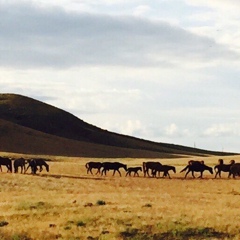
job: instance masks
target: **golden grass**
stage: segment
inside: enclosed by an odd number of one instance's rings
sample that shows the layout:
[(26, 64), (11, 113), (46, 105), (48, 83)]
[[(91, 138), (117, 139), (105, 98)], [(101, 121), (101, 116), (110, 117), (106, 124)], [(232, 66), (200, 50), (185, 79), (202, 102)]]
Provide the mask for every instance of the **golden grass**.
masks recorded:
[[(121, 170), (123, 176), (113, 176), (109, 171), (106, 177), (86, 175), (85, 163), (90, 159), (82, 158), (51, 157), (49, 173), (43, 172), (35, 176), (28, 174), (20, 174), (0, 173), (0, 224), (5, 221), (9, 224), (0, 228), (0, 239), (39, 239), (43, 240), (62, 239), (174, 239), (240, 239), (239, 223), (240, 219), (239, 201), (240, 195), (239, 180), (227, 179), (227, 174), (222, 173), (222, 179), (213, 179), (214, 176), (204, 171), (204, 179), (192, 179), (190, 175), (187, 180), (183, 180), (184, 173), (179, 173), (189, 159), (160, 159), (162, 163), (176, 166), (177, 174), (171, 173), (172, 179), (162, 179), (144, 178), (142, 172), (140, 177), (125, 177), (125, 173)], [(95, 161), (119, 161), (132, 166), (138, 166), (148, 159), (91, 159)], [(212, 166), (216, 165), (218, 157), (204, 158), (206, 164)], [(223, 157), (226, 163), (233, 159), (240, 162), (240, 156)], [(7, 170), (3, 166), (3, 171)]]

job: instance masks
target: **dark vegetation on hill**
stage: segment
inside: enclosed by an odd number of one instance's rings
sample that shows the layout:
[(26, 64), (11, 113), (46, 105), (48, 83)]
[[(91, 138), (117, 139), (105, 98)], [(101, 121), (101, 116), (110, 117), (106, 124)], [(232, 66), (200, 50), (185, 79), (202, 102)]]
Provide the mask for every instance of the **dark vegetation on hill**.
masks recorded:
[(119, 134), (107, 131), (87, 123), (73, 115), (67, 112), (37, 100), (24, 96), (13, 94), (0, 94), (0, 151), (32, 154), (55, 155), (87, 157), (132, 157), (143, 158), (176, 157), (183, 155), (197, 155), (201, 156), (208, 155), (231, 155), (231, 153), (227, 153), (210, 151), (194, 148), (171, 144), (162, 143), (158, 143), (129, 136)]

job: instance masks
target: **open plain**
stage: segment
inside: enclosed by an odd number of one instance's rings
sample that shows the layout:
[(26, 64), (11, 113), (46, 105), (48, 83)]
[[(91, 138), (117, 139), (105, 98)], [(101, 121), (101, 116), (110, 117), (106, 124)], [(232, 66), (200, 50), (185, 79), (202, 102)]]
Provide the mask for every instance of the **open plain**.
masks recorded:
[[(216, 179), (208, 172), (204, 172), (203, 179), (193, 179), (191, 175), (184, 179), (184, 174), (179, 171), (186, 166), (189, 159), (203, 159), (199, 158), (153, 159), (176, 167), (177, 173), (170, 172), (172, 179), (143, 177), (142, 171), (139, 177), (125, 177), (125, 171), (121, 169), (122, 177), (117, 172), (114, 177), (110, 171), (104, 176), (87, 174), (85, 164), (89, 161), (118, 161), (131, 166), (141, 166), (143, 161), (151, 161), (147, 159), (97, 159), (64, 157), (40, 156), (49, 159), (50, 172), (43, 171), (36, 175), (31, 175), (29, 170), (26, 174), (14, 173), (7, 173), (5, 166), (0, 174), (0, 190), (1, 194), (0, 205), (0, 239), (39, 239), (43, 240), (62, 239), (133, 239), (137, 240), (160, 239), (240, 239), (239, 225), (240, 221), (240, 179), (227, 179), (227, 173), (222, 173), (222, 179)], [(212, 167), (216, 165), (219, 157), (204, 157), (205, 164)], [(228, 163), (232, 158), (240, 163), (240, 156), (223, 156), (224, 162)], [(23, 155), (12, 154), (11, 157), (18, 157)], [(31, 157), (25, 154), (26, 158)]]

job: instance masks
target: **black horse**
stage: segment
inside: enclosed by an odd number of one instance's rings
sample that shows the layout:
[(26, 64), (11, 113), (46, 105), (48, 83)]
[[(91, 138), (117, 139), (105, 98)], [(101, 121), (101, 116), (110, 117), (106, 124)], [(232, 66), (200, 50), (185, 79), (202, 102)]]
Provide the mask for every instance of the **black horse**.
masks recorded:
[(87, 170), (87, 175), (90, 171), (91, 174), (93, 174), (92, 171), (92, 169), (97, 169), (97, 170), (96, 174), (100, 173), (101, 167), (102, 169), (102, 163), (100, 162), (93, 162), (89, 161), (91, 162), (87, 162), (85, 166)]
[(192, 172), (193, 179), (194, 177), (195, 179), (194, 172), (200, 172), (200, 174), (199, 178), (202, 178), (203, 174), (204, 171), (207, 170), (212, 174), (213, 174), (213, 169), (210, 167), (206, 165), (205, 165), (203, 161), (197, 161), (191, 160), (187, 166), (179, 172), (182, 172), (187, 170), (187, 171), (185, 175), (185, 179), (189, 173), (190, 172)]
[(36, 159), (32, 159), (28, 160), (28, 165), (24, 173), (26, 173), (29, 168), (31, 168), (33, 174), (37, 174), (36, 173), (38, 169), (39, 166), (39, 169), (40, 173), (43, 169), (43, 165), (45, 167), (47, 172), (49, 172), (49, 166), (44, 159), (40, 158), (34, 158)]
[(152, 173), (155, 178), (157, 174), (157, 172), (161, 173), (159, 172), (163, 172), (163, 177), (168, 176), (170, 180), (171, 178), (169, 172), (171, 169), (175, 174), (176, 172), (176, 168), (174, 166), (166, 165), (158, 165), (153, 171)]
[(32, 160), (28, 160), (28, 165), (25, 171), (23, 172), (26, 173), (29, 168), (31, 168), (31, 172), (32, 174), (36, 174), (37, 170), (38, 170), (36, 160), (34, 159), (30, 159)]
[(144, 176), (145, 178), (147, 174), (150, 178), (149, 171), (149, 169), (152, 170), (152, 174), (155, 169), (163, 165), (159, 162), (143, 162), (143, 170)]
[(23, 158), (17, 158), (19, 159), (15, 159), (13, 164), (14, 166), (14, 173), (17, 173), (18, 171), (19, 166), (21, 169), (21, 173), (23, 173), (25, 171), (26, 167), (25, 168), (26, 160)]
[(228, 172), (229, 174), (228, 173), (228, 178), (230, 177), (231, 173), (230, 168), (231, 170), (231, 166), (235, 163), (235, 160), (231, 160), (230, 163), (231, 164), (224, 164), (223, 160), (221, 159), (218, 160), (219, 164), (214, 167), (215, 173), (216, 171), (215, 178), (218, 176), (221, 178), (221, 172)]
[(6, 166), (8, 170), (6, 171), (8, 172), (12, 172), (12, 160), (10, 158), (4, 157), (0, 157), (0, 169), (2, 173), (2, 166), (1, 168), (2, 165)]
[(232, 173), (234, 179), (236, 176), (240, 176), (240, 163), (234, 163), (230, 168), (230, 176)]
[(127, 175), (131, 176), (132, 171), (133, 172), (135, 177), (136, 175), (139, 176), (138, 171), (142, 171), (142, 167), (131, 167), (127, 169), (127, 172), (125, 176), (129, 176)]
[(102, 165), (103, 169), (101, 175), (105, 174), (106, 176), (106, 172), (110, 170), (113, 170), (113, 176), (114, 176), (116, 171), (118, 172), (121, 177), (121, 174), (119, 170), (121, 168), (125, 169), (126, 172), (127, 170), (127, 165), (117, 162), (103, 162)]

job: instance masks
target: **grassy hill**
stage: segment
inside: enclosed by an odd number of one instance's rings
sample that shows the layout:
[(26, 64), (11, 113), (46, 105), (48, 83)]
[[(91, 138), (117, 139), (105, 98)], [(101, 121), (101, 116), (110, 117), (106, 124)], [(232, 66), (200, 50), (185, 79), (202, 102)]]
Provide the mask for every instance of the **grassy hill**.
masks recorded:
[(32, 154), (55, 155), (71, 156), (94, 157), (130, 157), (145, 158), (174, 157), (184, 155), (197, 155), (201, 156), (208, 155), (231, 155), (231, 153), (226, 153), (210, 151), (172, 144), (158, 143), (107, 131), (87, 123), (73, 115), (60, 109), (37, 100), (24, 96), (13, 94), (0, 94), (0, 151)]

